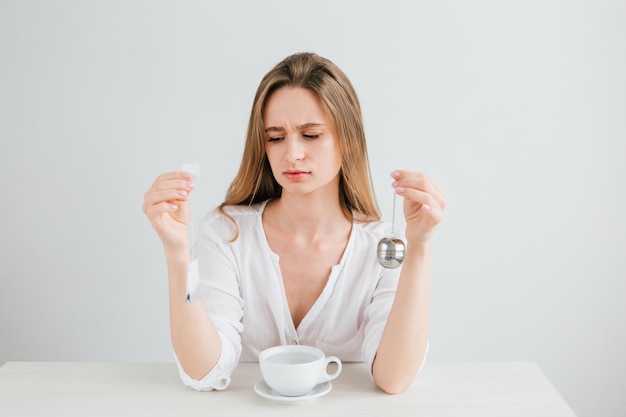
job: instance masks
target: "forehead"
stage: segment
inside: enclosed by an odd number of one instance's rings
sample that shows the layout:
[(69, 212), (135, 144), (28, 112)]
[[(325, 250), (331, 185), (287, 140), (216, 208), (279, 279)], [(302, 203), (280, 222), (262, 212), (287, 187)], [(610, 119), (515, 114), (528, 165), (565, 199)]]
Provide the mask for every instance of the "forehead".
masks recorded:
[(283, 87), (273, 92), (266, 101), (263, 120), (265, 127), (282, 127), (303, 125), (309, 123), (316, 123), (327, 124), (328, 120), (318, 96), (312, 91), (308, 89), (296, 87)]

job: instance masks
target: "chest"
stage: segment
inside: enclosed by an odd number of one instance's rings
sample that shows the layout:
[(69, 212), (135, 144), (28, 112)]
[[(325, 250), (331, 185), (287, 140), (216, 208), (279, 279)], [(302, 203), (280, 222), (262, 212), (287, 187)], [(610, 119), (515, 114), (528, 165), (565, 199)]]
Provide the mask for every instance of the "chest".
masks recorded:
[(347, 242), (347, 238), (344, 240), (332, 241), (319, 244), (308, 242), (286, 241), (275, 241), (271, 248), (279, 257), (279, 263), (286, 299), (294, 325), (297, 327), (322, 293), (329, 279), (333, 267), (339, 263), (344, 252)]

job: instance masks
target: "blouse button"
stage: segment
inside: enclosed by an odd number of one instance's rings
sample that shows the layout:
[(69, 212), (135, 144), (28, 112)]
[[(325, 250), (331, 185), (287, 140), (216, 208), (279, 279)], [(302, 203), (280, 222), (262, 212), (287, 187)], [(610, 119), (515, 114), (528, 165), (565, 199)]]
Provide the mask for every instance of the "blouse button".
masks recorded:
[(290, 344), (291, 343), (293, 345), (298, 345), (298, 341), (296, 340), (291, 340)]

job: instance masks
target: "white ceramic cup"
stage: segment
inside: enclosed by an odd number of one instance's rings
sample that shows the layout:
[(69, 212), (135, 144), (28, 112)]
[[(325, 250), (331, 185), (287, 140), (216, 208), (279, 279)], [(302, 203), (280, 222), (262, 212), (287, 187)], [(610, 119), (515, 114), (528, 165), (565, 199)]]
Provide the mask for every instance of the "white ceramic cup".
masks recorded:
[[(334, 356), (325, 357), (324, 351), (314, 347), (302, 345), (293, 345), (289, 346), (275, 346), (262, 351), (259, 357), (259, 362), (261, 373), (267, 385), (280, 395), (293, 397), (305, 395), (317, 385), (334, 379), (341, 373), (342, 365), (340, 359)], [(328, 374), (327, 369), (329, 363), (337, 363), (337, 369), (332, 374)]]

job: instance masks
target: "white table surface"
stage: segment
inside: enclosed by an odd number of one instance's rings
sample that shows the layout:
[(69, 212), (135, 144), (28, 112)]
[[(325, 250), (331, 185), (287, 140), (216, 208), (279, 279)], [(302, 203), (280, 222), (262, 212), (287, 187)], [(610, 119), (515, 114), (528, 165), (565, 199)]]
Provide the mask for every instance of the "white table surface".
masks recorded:
[(533, 362), (429, 362), (418, 376), (412, 387), (402, 394), (393, 396), (382, 393), (371, 381), (364, 364), (344, 364), (344, 371), (333, 383), (333, 390), (323, 397), (299, 404), (288, 405), (278, 404), (257, 395), (252, 387), (260, 378), (259, 364), (240, 364), (233, 376), (231, 387), (224, 391), (198, 392), (183, 386), (179, 379), (175, 365), (170, 363), (79, 363), (57, 362), (9, 362), (0, 367), (0, 416), (64, 416), (270, 416), (407, 416), (528, 417), (575, 417), (575, 415), (540, 368)]

